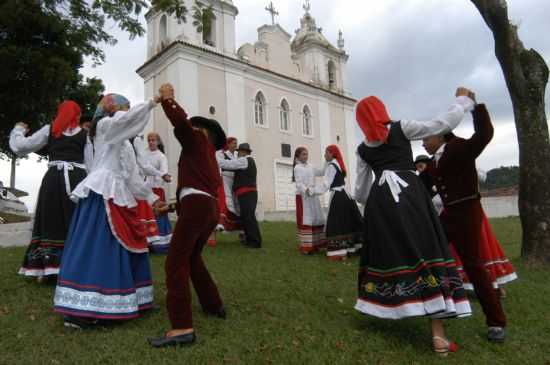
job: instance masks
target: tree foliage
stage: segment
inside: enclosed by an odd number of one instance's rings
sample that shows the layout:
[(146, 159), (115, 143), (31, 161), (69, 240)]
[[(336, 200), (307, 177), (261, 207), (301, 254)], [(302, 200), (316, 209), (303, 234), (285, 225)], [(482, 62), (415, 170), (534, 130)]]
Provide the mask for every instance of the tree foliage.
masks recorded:
[(77, 48), (72, 46), (76, 41), (74, 35), (67, 31), (67, 23), (53, 15), (43, 12), (36, 1), (28, 0), (6, 0), (0, 6), (0, 68), (2, 72), (0, 79), (0, 153), (10, 153), (7, 143), (9, 132), (14, 123), (24, 120), (31, 124), (31, 128), (35, 128), (49, 120), (68, 85), (78, 84), (78, 69), (82, 64), (82, 57)]
[(485, 191), (503, 188), (510, 188), (519, 185), (519, 166), (509, 166), (507, 167), (503, 166), (487, 171), (487, 178), (485, 182), (481, 183), (481, 189)]
[(109, 31), (114, 26), (127, 32), (131, 38), (144, 35), (145, 31), (138, 16), (147, 9), (165, 11), (186, 22), (187, 9), (182, 0), (152, 0), (150, 4), (144, 0), (5, 0), (0, 3), (0, 67), (3, 71), (0, 75), (0, 158), (11, 155), (8, 144), (9, 133), (14, 123), (26, 120), (33, 130), (44, 124), (50, 122), (61, 100), (69, 98), (75, 99), (84, 109), (84, 118), (94, 109), (99, 93), (103, 92), (103, 86), (100, 80), (94, 79), (83, 80), (78, 71), (82, 67), (84, 57), (89, 57), (95, 65), (104, 62), (105, 56), (101, 47), (105, 45), (114, 45), (117, 41)]
[(199, 33), (203, 33), (203, 37), (208, 37), (212, 30), (212, 21), (216, 19), (216, 17), (212, 6), (206, 7), (200, 3), (196, 2), (193, 8), (193, 25)]

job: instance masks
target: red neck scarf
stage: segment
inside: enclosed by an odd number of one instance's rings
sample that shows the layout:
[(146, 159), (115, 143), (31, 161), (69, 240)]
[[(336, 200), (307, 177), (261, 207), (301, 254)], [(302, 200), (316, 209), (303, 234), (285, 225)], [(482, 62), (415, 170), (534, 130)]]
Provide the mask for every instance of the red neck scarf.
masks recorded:
[(79, 106), (76, 102), (70, 100), (66, 100), (59, 105), (57, 114), (55, 119), (52, 125), (52, 134), (55, 139), (61, 137), (62, 133), (67, 130), (76, 128), (78, 126), (79, 118), (81, 114), (81, 110)]
[(339, 146), (333, 145), (328, 145), (327, 149), (333, 156), (337, 161), (345, 177), (347, 175), (347, 171), (341, 152), (338, 147)]
[(382, 101), (374, 96), (370, 96), (363, 99), (358, 103), (356, 110), (356, 118), (359, 126), (369, 142), (386, 142), (388, 137), (389, 131), (386, 126), (391, 120)]

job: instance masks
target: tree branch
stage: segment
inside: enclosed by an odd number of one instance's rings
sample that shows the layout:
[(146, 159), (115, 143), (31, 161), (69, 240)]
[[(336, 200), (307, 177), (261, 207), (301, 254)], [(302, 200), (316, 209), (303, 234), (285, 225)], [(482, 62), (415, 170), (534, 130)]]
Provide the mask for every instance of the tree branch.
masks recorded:
[(492, 32), (494, 37), (495, 45), (495, 54), (505, 74), (512, 76), (506, 78), (506, 83), (511, 94), (518, 96), (525, 95), (525, 91), (523, 87), (525, 81), (520, 60), (521, 56), (525, 49), (517, 33), (517, 26), (512, 24), (509, 19), (507, 5), (505, 0), (471, 0)]

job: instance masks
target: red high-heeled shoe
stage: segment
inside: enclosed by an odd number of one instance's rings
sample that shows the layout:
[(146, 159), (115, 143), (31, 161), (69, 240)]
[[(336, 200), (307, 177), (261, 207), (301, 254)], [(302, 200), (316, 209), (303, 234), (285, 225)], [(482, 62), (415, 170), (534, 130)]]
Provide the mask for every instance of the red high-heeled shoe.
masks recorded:
[(433, 339), (434, 341), (438, 341), (444, 344), (444, 346), (442, 347), (435, 347), (433, 348), (434, 352), (443, 357), (446, 357), (449, 353), (453, 353), (457, 352), (459, 348), (457, 344), (451, 341), (449, 341), (445, 339), (438, 336), (434, 336)]

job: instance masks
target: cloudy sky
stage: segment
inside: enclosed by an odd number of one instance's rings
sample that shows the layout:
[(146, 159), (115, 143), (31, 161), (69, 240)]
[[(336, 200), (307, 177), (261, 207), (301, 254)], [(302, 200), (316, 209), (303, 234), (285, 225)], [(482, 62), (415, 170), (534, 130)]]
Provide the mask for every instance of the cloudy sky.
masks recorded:
[[(511, 104), (500, 68), (494, 55), (492, 35), (476, 10), (469, 0), (337, 0), (311, 0), (312, 14), (328, 39), (335, 43), (339, 28), (343, 31), (347, 50), (350, 56), (348, 67), (348, 88), (356, 98), (374, 94), (384, 100), (393, 119), (430, 118), (447, 107), (457, 86), (463, 85), (475, 90), (478, 100), (487, 104), (496, 125), (495, 138), (478, 161), (478, 165), (485, 170), (500, 166), (518, 164), (518, 151)], [(113, 29), (119, 41), (115, 47), (105, 47), (106, 63), (93, 69), (88, 62), (82, 72), (87, 76), (101, 78), (109, 91), (124, 94), (134, 102), (143, 100), (143, 82), (135, 71), (146, 59), (146, 39), (140, 38), (130, 41), (127, 35)], [(550, 63), (549, 27), (547, 16), (550, 12), (550, 0), (508, 0), (510, 16), (519, 27), (520, 36), (526, 47), (536, 49)], [(264, 9), (269, 0), (232, 0), (240, 11), (237, 21), (237, 44), (254, 41), (257, 35), (256, 28), (270, 21), (270, 16)], [(17, 186), (31, 193), (26, 201), (32, 208), (45, 167), (32, 158), (21, 163), (18, 173)], [(279, 13), (278, 21), (291, 35), (299, 26), (299, 21), (303, 13), (301, 0), (272, 0)], [(9, 165), (0, 160), (0, 180), (9, 181)], [(466, 136), (472, 133), (471, 120), (466, 120), (456, 133)], [(422, 148), (416, 143), (414, 153), (423, 153)]]

